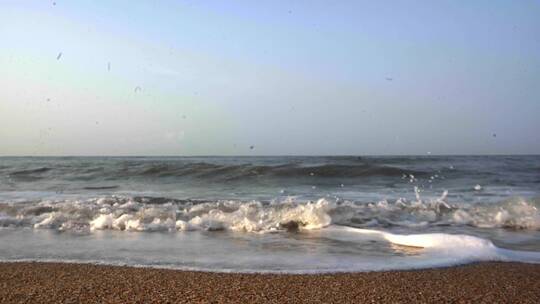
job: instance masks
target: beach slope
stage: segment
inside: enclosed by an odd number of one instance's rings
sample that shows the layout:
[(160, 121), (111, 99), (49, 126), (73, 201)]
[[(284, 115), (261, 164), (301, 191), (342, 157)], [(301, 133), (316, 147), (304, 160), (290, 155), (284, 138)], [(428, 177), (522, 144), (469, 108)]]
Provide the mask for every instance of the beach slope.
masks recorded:
[(532, 264), (488, 262), (448, 268), (404, 271), (305, 275), (243, 274), (214, 273), (82, 264), (46, 263), (0, 263), (0, 303), (7, 303), (167, 303), (203, 302), (226, 303), (252, 303), (256, 302), (279, 303), (330, 303), (413, 302), (540, 303), (540, 265)]

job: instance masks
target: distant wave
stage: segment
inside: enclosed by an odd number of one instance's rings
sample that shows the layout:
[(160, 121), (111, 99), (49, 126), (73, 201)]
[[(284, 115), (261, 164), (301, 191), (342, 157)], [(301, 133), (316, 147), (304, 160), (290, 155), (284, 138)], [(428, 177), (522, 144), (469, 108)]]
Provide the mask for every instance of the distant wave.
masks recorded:
[(44, 167), (39, 167), (41, 168), (29, 169), (11, 172), (10, 175), (16, 176), (25, 175), (38, 174), (47, 172), (51, 170), (52, 170), (52, 168)]
[(85, 187), (82, 189), (89, 190), (105, 190), (116, 189), (120, 187), (115, 185), (113, 186), (91, 186)]
[[(257, 176), (296, 177), (306, 176), (329, 177), (358, 177), (381, 176), (400, 176), (406, 173), (421, 174), (420, 172), (412, 172), (394, 167), (370, 165), (338, 165), (328, 164), (316, 166), (299, 166), (295, 164), (289, 164), (273, 166), (267, 166), (246, 164), (240, 165), (221, 165), (206, 163), (195, 163), (178, 166), (158, 164), (149, 166), (138, 173), (143, 176), (185, 176), (208, 177), (225, 177), (229, 179), (237, 179), (246, 177)], [(133, 172), (125, 172), (129, 175)]]
[(81, 165), (69, 167), (65, 166), (59, 168), (43, 167), (32, 169), (17, 170), (7, 174), (11, 177), (17, 179), (30, 179), (35, 180), (56, 177), (65, 179), (82, 180), (102, 179), (149, 178), (186, 177), (204, 179), (218, 179), (228, 181), (232, 181), (255, 177), (298, 178), (304, 177), (309, 178), (342, 178), (379, 177), (400, 177), (405, 174), (423, 175), (427, 174), (417, 170), (407, 170), (391, 166), (368, 164), (328, 164), (305, 166), (294, 163), (278, 165), (229, 164), (225, 165), (212, 163), (199, 162), (195, 163), (158, 163), (151, 162), (147, 163), (125, 164), (116, 164), (112, 166), (85, 166)]

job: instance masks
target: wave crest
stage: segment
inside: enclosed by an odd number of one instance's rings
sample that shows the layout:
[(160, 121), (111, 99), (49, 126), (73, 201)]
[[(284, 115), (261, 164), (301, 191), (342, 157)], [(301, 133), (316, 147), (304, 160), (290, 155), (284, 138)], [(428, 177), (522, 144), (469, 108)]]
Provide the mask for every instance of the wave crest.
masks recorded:
[(540, 230), (540, 213), (537, 200), (512, 199), (496, 204), (449, 204), (444, 193), (441, 197), (425, 201), (418, 195), (416, 200), (410, 201), (403, 199), (366, 203), (323, 199), (313, 202), (298, 202), (290, 198), (283, 201), (266, 202), (252, 201), (210, 201), (206, 202), (174, 199), (110, 196), (88, 200), (34, 201), (23, 203), (0, 203), (0, 227), (27, 227), (65, 230), (88, 231), (106, 229), (142, 231), (187, 230), (227, 230), (253, 232), (267, 232), (285, 230), (293, 231), (324, 228), (332, 223), (363, 228), (373, 227), (384, 228), (396, 226), (406, 227), (469, 226), (481, 228), (494, 228)]

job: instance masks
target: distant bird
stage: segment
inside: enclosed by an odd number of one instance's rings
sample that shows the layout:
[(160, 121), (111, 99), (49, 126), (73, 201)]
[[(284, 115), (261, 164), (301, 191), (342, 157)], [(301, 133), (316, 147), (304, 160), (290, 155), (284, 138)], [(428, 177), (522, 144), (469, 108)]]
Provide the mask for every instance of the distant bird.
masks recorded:
[(135, 93), (139, 92), (140, 90), (141, 92), (141, 87), (140, 86), (136, 86), (134, 90)]
[(59, 60), (61, 58), (62, 54), (62, 52), (61, 52), (57, 55), (56, 59)]
[(393, 81), (393, 78), (389, 77), (384, 78), (388, 81)]
[(249, 147), (251, 151), (252, 150), (254, 149), (254, 145), (252, 145)]
[(497, 137), (497, 134), (495, 133), (494, 132), (492, 136), (495, 138)]

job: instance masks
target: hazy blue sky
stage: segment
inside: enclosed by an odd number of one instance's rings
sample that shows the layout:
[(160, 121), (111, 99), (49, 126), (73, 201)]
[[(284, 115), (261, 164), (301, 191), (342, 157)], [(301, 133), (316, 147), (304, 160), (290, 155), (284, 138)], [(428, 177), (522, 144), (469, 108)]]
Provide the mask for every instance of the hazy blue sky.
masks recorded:
[(42, 1), (1, 0), (0, 5), (0, 155), (150, 155), (367, 154), (459, 154), (540, 153), (540, 1), (206, 1)]

